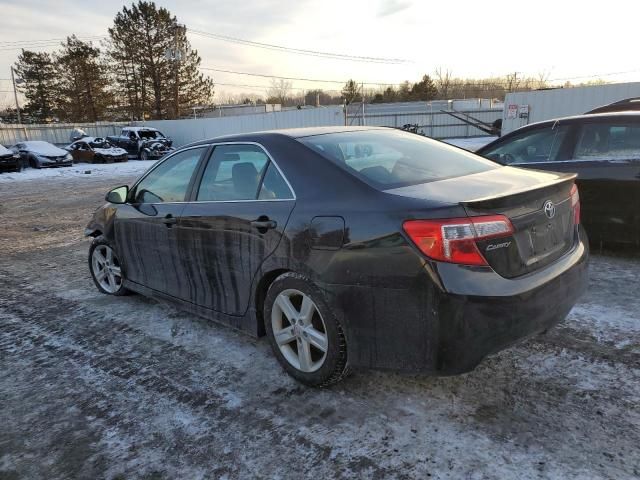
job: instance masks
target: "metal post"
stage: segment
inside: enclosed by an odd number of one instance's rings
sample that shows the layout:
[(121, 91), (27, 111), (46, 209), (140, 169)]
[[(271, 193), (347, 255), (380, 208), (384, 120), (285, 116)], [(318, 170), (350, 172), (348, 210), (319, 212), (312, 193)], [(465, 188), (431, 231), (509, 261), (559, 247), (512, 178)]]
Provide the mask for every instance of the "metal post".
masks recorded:
[(16, 85), (13, 67), (10, 67), (11, 71), (11, 76), (13, 87), (14, 96), (16, 108), (18, 124), (22, 124), (20, 109), (18, 101)]
[(361, 85), (361, 89), (362, 95), (361, 94), (362, 106), (362, 126), (364, 126), (366, 125), (365, 114), (365, 104), (364, 89), (364, 85), (362, 81)]

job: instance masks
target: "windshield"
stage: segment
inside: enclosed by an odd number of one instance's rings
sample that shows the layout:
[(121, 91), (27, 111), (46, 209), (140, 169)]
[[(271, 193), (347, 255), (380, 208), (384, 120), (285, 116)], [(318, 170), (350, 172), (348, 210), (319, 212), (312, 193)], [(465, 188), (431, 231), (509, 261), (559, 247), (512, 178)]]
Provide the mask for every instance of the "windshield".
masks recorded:
[(326, 134), (299, 138), (298, 140), (315, 151), (366, 182), (379, 189), (387, 189), (434, 181), (481, 172), (500, 167), (495, 163), (458, 148), (419, 135), (388, 129), (390, 130), (365, 130)]
[(164, 136), (158, 131), (139, 130), (138, 133), (141, 139), (142, 138), (149, 139), (164, 138)]

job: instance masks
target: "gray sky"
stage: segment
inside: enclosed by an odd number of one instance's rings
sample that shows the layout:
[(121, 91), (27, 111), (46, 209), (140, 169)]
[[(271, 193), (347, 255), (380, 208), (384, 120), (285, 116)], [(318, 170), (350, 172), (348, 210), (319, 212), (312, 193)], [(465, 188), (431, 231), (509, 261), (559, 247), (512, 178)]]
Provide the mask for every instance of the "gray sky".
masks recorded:
[[(206, 66), (230, 70), (296, 77), (345, 81), (350, 77), (365, 82), (399, 83), (405, 80), (413, 81), (439, 67), (450, 69), (455, 76), (483, 77), (514, 72), (534, 76), (543, 71), (552, 79), (608, 74), (612, 72), (632, 72), (601, 77), (611, 81), (640, 80), (640, 65), (633, 54), (637, 41), (637, 21), (640, 5), (633, 1), (551, 1), (521, 2), (516, 0), (468, 1), (449, 1), (373, 0), (369, 1), (305, 0), (272, 2), (256, 0), (158, 0), (157, 4), (165, 6), (190, 29), (296, 48), (361, 56), (404, 58), (411, 62), (396, 65), (363, 63), (278, 52), (190, 35), (192, 46), (198, 49)], [(11, 102), (9, 71), (19, 52), (13, 42), (58, 39), (74, 33), (79, 36), (105, 36), (115, 14), (126, 3), (113, 1), (75, 0), (40, 1), (36, 0), (0, 1), (2, 24), (0, 32), (0, 105)], [(216, 95), (241, 92), (264, 93), (264, 88), (229, 86), (220, 84), (242, 84), (269, 87), (270, 79), (223, 73), (209, 72), (217, 84)], [(340, 85), (292, 81), (294, 88), (340, 89)], [(52, 51), (55, 45), (36, 49)]]

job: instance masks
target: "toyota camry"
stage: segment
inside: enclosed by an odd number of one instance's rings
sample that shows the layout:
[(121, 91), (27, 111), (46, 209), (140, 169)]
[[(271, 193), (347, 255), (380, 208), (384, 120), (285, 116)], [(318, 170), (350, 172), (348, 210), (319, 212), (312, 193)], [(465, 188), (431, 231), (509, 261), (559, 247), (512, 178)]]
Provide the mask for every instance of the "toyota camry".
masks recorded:
[(580, 224), (580, 204), (574, 174), (545, 172), (505, 166), (449, 145), (409, 133), (383, 128), (326, 127), (235, 135), (201, 142), (181, 148), (160, 161), (131, 186), (120, 186), (107, 193), (107, 204), (97, 210), (84, 233), (93, 238), (89, 253), (89, 267), (98, 290), (114, 296), (135, 292), (170, 302), (193, 313), (259, 336), (266, 335), (278, 361), (289, 374), (307, 385), (324, 386), (340, 380), (352, 367), (386, 369), (446, 375), (468, 372), (490, 354), (554, 326), (566, 316), (587, 286), (588, 243)]

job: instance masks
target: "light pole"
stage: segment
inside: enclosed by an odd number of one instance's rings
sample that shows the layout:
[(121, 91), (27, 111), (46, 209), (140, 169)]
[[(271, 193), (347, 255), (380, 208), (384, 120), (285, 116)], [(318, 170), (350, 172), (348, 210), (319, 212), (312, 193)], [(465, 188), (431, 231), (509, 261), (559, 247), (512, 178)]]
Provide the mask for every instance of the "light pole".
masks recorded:
[(18, 124), (22, 124), (21, 116), (17, 93), (15, 76), (14, 75), (14, 71), (13, 67), (10, 67), (11, 71), (11, 76), (13, 87), (14, 96), (16, 108)]

